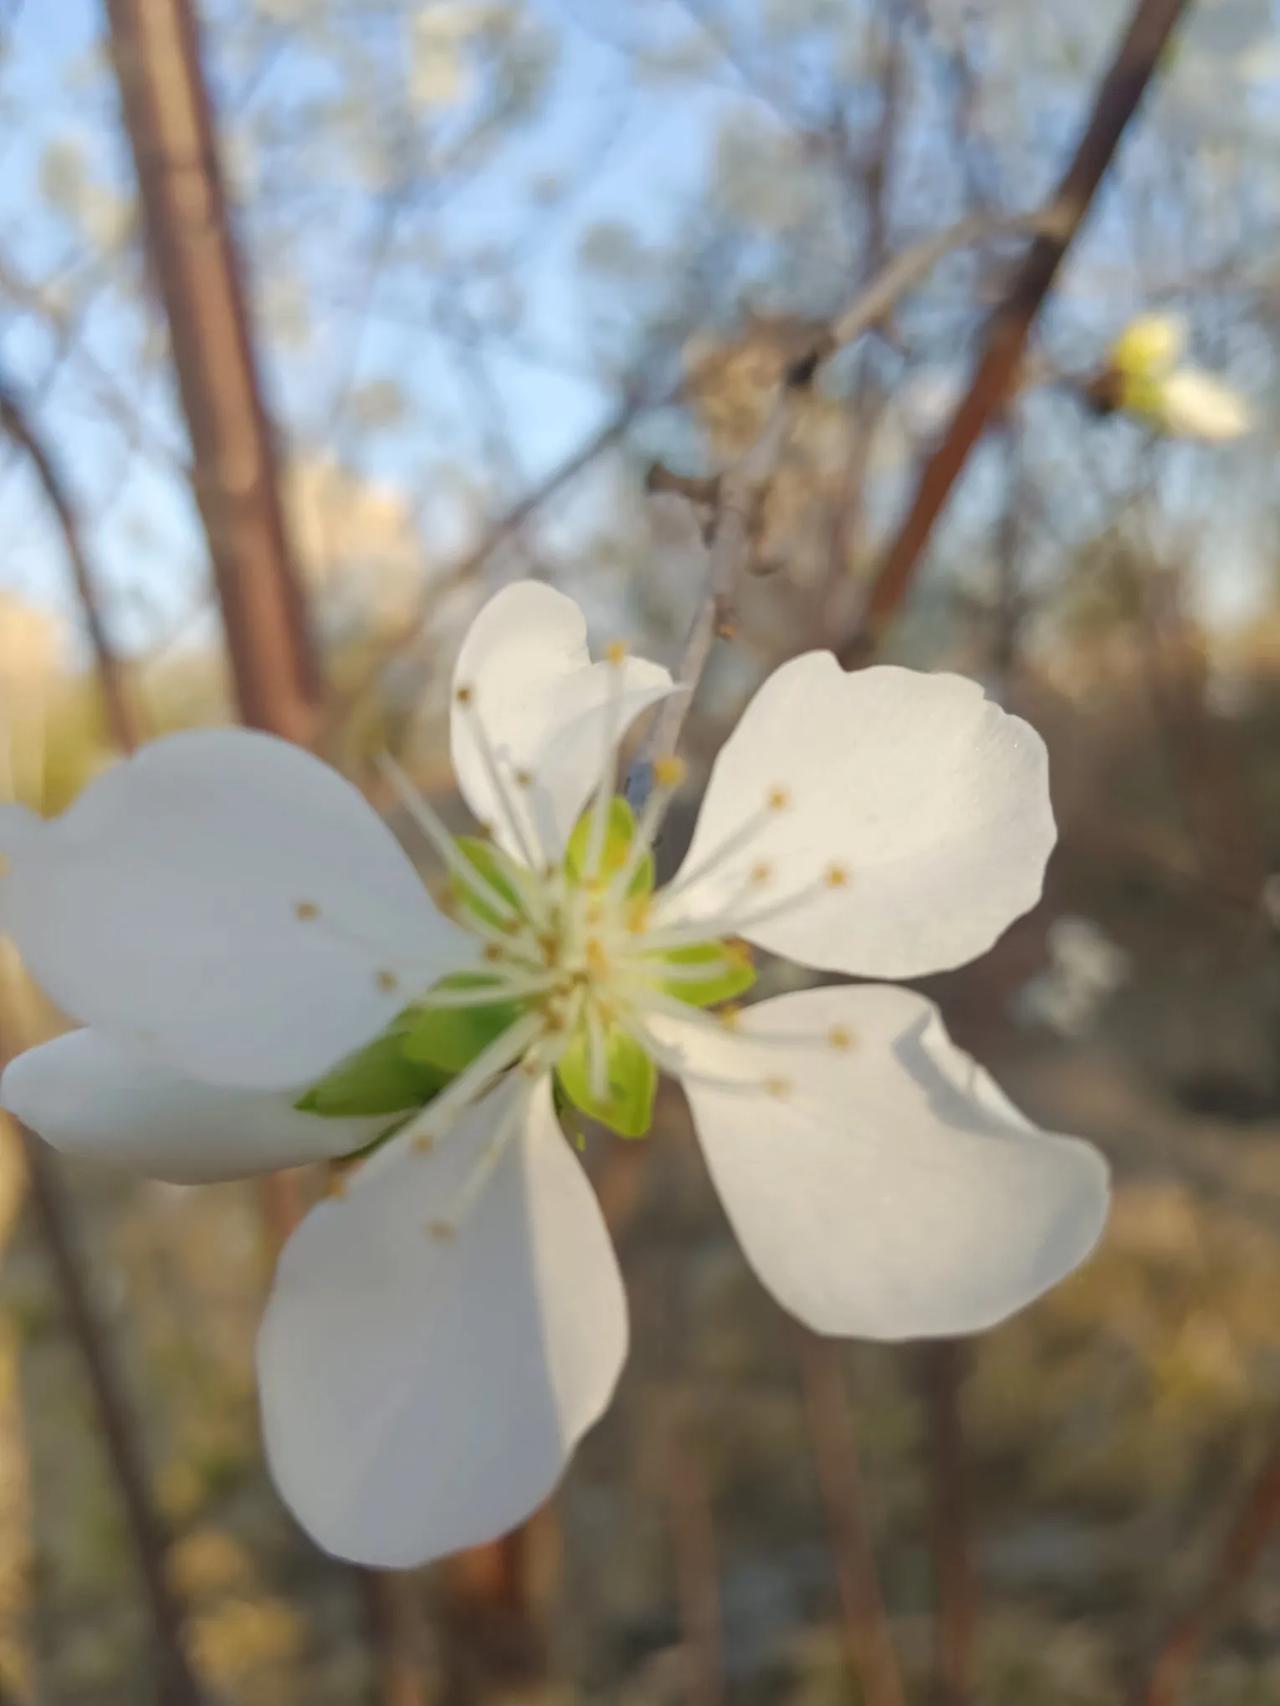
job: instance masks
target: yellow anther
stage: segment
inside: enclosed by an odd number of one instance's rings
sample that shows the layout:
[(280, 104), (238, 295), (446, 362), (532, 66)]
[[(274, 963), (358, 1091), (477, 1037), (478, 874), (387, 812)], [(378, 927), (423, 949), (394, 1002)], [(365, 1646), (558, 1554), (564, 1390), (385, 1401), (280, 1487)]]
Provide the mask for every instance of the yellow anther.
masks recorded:
[(301, 921), (308, 921), (313, 920), (319, 916), (320, 909), (316, 903), (309, 901), (300, 901), (295, 904), (294, 911), (296, 917)]
[(844, 1052), (853, 1048), (855, 1040), (853, 1032), (843, 1025), (835, 1025), (828, 1031), (827, 1038), (829, 1045), (838, 1051)]
[(742, 1014), (742, 1007), (735, 1005), (727, 1005), (717, 1010), (715, 1016), (726, 1029), (735, 1030), (739, 1028)]
[(468, 706), (472, 704), (474, 699), (474, 691), (470, 685), (459, 685), (455, 691), (455, 699), (457, 704), (461, 706)]
[(585, 945), (585, 956), (589, 972), (594, 976), (599, 977), (603, 976), (608, 970), (608, 960), (603, 947), (599, 939), (594, 937), (588, 939)]
[(535, 1057), (527, 1055), (521, 1060), (519, 1069), (523, 1075), (531, 1079), (535, 1079), (539, 1076), (543, 1069), (541, 1062)]
[(750, 967), (753, 963), (753, 957), (751, 947), (746, 942), (738, 939), (732, 939), (723, 943), (723, 951), (726, 957), (732, 963), (740, 967)]
[(433, 1221), (427, 1224), (427, 1230), (430, 1237), (438, 1242), (447, 1243), (453, 1241), (457, 1233), (457, 1228), (453, 1223), (446, 1221)]
[(687, 766), (681, 758), (672, 755), (656, 758), (653, 767), (653, 777), (657, 786), (669, 790), (674, 790), (682, 786), (687, 774)]
[(790, 1094), (792, 1087), (791, 1080), (782, 1076), (765, 1078), (763, 1087), (769, 1095), (779, 1099), (784, 1099)]
[(380, 969), (376, 975), (376, 983), (379, 990), (388, 993), (394, 992), (399, 986), (398, 976), (392, 971), (385, 969)]
[(839, 864), (833, 864), (828, 866), (824, 874), (824, 881), (827, 886), (833, 889), (847, 887), (851, 879), (850, 873), (847, 867)]
[(482, 951), (482, 956), (488, 963), (497, 963), (504, 958), (502, 949), (496, 943), (490, 943), (485, 945)]
[(625, 661), (627, 654), (627, 647), (622, 641), (613, 641), (605, 649), (605, 659), (611, 666), (618, 667)]
[(633, 934), (643, 934), (647, 929), (651, 912), (651, 898), (647, 895), (636, 895), (629, 900), (626, 910), (627, 929)]
[(342, 1199), (347, 1195), (348, 1187), (347, 1180), (344, 1172), (334, 1167), (330, 1172), (327, 1182), (327, 1196), (332, 1199)]
[(514, 781), (519, 788), (527, 790), (533, 787), (535, 779), (533, 772), (524, 768), (514, 771)]
[(788, 808), (791, 803), (791, 792), (786, 786), (776, 785), (769, 789), (766, 798), (768, 809), (774, 812), (780, 812)]
[(750, 873), (750, 882), (757, 887), (763, 887), (771, 881), (774, 873), (772, 865), (764, 861), (754, 864)]
[(422, 1132), (413, 1138), (412, 1147), (417, 1154), (424, 1155), (429, 1155), (435, 1150), (435, 1139), (430, 1133)]

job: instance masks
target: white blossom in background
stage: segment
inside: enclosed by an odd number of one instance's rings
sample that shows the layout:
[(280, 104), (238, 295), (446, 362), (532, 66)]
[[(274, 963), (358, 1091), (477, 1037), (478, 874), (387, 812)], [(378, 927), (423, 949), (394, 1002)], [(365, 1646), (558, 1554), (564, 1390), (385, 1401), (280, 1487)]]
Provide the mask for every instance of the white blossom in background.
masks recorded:
[(1106, 372), (1109, 396), (1113, 396), (1115, 406), (1144, 418), (1156, 429), (1171, 436), (1223, 443), (1244, 435), (1253, 425), (1246, 400), (1220, 377), (1201, 369), (1179, 363), (1187, 341), (1187, 323), (1178, 315), (1151, 313), (1137, 316), (1113, 342), (1107, 354)]
[(1041, 1025), (1067, 1038), (1083, 1036), (1093, 1028), (1108, 1000), (1127, 981), (1131, 970), (1130, 955), (1114, 942), (1094, 920), (1067, 914), (1053, 921), (1047, 933), (1048, 964), (1021, 989), (1016, 1000), (1016, 1013), (1026, 1022)]
[(628, 1139), (648, 1130), (658, 1072), (682, 1080), (710, 1169), (750, 1263), (783, 1305), (818, 1331), (890, 1339), (971, 1332), (996, 1322), (1058, 1281), (1090, 1252), (1107, 1212), (1107, 1169), (1087, 1144), (1034, 1130), (977, 1065), (952, 1045), (927, 998), (883, 984), (831, 985), (732, 1008), (754, 979), (746, 942), (824, 972), (907, 979), (968, 961), (1037, 900), (1054, 833), (1041, 739), (965, 679), (881, 667), (847, 675), (827, 652), (786, 662), (760, 688), (714, 764), (689, 852), (671, 882), (655, 889), (651, 846), (683, 769), (663, 759), (638, 819), (614, 792), (619, 741), (638, 714), (676, 691), (666, 670), (613, 649), (592, 664), (581, 611), (560, 593), (526, 582), (497, 595), (474, 621), (456, 668), (451, 741), (459, 788), (491, 839), (455, 841), (391, 763), (387, 773), (453, 880), (454, 918), (442, 915), (389, 831), (348, 783), (304, 751), (247, 731), (200, 731), (161, 739), (92, 783), (60, 820), (0, 808), (0, 917), (48, 994), (84, 1026), (17, 1059), (4, 1074), (0, 1100), (60, 1148), (180, 1181), (210, 1180), (369, 1150), (295, 1232), (283, 1253), (260, 1337), (259, 1370), (268, 1458), (284, 1498), (323, 1547), (366, 1563), (404, 1567), (498, 1535), (542, 1503), (613, 1391), (628, 1345), (624, 1291), (600, 1210), (561, 1124), (587, 1113)]

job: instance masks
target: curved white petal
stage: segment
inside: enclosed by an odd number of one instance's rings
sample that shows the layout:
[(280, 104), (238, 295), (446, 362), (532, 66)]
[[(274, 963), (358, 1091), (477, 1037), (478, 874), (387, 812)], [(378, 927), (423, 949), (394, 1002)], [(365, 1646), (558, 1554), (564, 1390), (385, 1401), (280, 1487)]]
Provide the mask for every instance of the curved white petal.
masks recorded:
[[(461, 793), (475, 816), (492, 827), (497, 841), (517, 856), (523, 850), (499, 801), (476, 734), (477, 718), (507, 780), (524, 771), (534, 780), (530, 789), (507, 788), (514, 809), (522, 813), (522, 828), (544, 832), (550, 826), (561, 846), (596, 786), (604, 761), (610, 723), (615, 720), (619, 735), (644, 710), (675, 691), (669, 672), (658, 664), (630, 656), (618, 664), (590, 662), (585, 616), (573, 600), (543, 584), (525, 581), (501, 590), (481, 609), (465, 638), (455, 671), (451, 729), (453, 763)], [(457, 689), (469, 690), (470, 704), (458, 703)]]
[[(589, 1183), (556, 1123), (547, 1082), (532, 1086), (517, 1072), (474, 1107), (430, 1155), (416, 1153), (406, 1132), (356, 1173), (345, 1199), (325, 1201), (308, 1216), (284, 1250), (259, 1340), (258, 1362), (267, 1453), (278, 1488), (303, 1526), (331, 1553), (371, 1565), (404, 1568), (492, 1538), (521, 1521), (551, 1493), (575, 1444), (607, 1405), (626, 1354), (626, 1301), (609, 1237)], [(509, 1115), (521, 1126), (449, 1241), (432, 1235), (430, 1223), (448, 1218), (490, 1134)]]
[(59, 1150), (174, 1182), (199, 1183), (235, 1178), (347, 1154), (363, 1146), (388, 1124), (387, 1119), (328, 1119), (296, 1111), (287, 1093), (268, 1093), (211, 1085), (185, 1078), (126, 1049), (109, 1036), (89, 1030), (74, 1031), (15, 1057), (0, 1079), (0, 1103)]
[[(693, 880), (663, 908), (662, 918), (698, 921), (762, 909), (795, 893), (809, 898), (758, 925), (729, 926), (765, 948), (810, 966), (871, 977), (912, 977), (958, 965), (982, 953), (1013, 920), (1036, 903), (1055, 836), (1043, 742), (1033, 728), (985, 699), (977, 684), (955, 675), (929, 675), (886, 665), (848, 674), (828, 652), (797, 657), (777, 670), (761, 687), (716, 761), (684, 870)], [(701, 878), (696, 870), (754, 814), (762, 818), (758, 832)], [(771, 813), (766, 804), (773, 789), (786, 804)], [(753, 888), (750, 875), (757, 869), (768, 878)]]
[[(1108, 1173), (1100, 1154), (1082, 1141), (1039, 1132), (1016, 1111), (982, 1069), (948, 1040), (934, 1005), (911, 991), (880, 986), (817, 989), (769, 1000), (747, 1010), (732, 1033), (671, 1026), (666, 1035), (683, 1048), (692, 1073), (685, 1086), (712, 1175), (747, 1256), (765, 1284), (791, 1312), (820, 1332), (887, 1339), (963, 1334), (986, 1328), (1028, 1303), (1085, 1260), (1102, 1230), (1108, 1205)], [(743, 1081), (741, 1090), (698, 1081), (698, 1071)]]
[(405, 853), (355, 788), (320, 761), (283, 741), (242, 730), (203, 730), (166, 737), (96, 778), (64, 815), (15, 841), (5, 884), (5, 918), (33, 974), (66, 1012), (200, 1078), (257, 1089), (306, 1084), (377, 1033), (404, 1003), (407, 989), (421, 988), (468, 953), (464, 938), (436, 912)]

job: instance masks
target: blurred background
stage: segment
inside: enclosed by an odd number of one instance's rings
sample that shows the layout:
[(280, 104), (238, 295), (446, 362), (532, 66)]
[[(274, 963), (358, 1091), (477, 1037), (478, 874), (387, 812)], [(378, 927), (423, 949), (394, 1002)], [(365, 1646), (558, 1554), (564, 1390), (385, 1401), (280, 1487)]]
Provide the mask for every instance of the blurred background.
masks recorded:
[[(1200, 0), (1165, 46), (1172, 0), (1138, 6), (1141, 104), (1104, 77), (1132, 16), (1119, 0), (259, 0), (0, 0), (0, 719), (6, 791), (53, 813), (122, 748), (165, 729), (242, 718), (312, 744), (385, 805), (370, 760), (387, 747), (452, 811), (442, 686), (465, 622), (494, 587), (533, 574), (578, 596), (598, 632), (672, 664), (703, 601), (723, 482), (750, 467), (751, 526), (684, 744), (696, 779), (761, 675), (810, 646), (972, 674), (1048, 739), (1061, 838), (1044, 902), (976, 966), (929, 984), (955, 1033), (1041, 1125), (1096, 1137), (1117, 1169), (1115, 1215), (1096, 1259), (1038, 1307), (976, 1342), (931, 1348), (824, 1345), (791, 1325), (755, 1284), (726, 1230), (674, 1094), (648, 1144), (594, 1137), (587, 1156), (621, 1245), (635, 1344), (616, 1404), (580, 1451), (559, 1497), (517, 1539), (425, 1573), (371, 1579), (320, 1556), (291, 1525), (265, 1478), (257, 1438), (251, 1344), (275, 1243), (322, 1179), (186, 1190), (58, 1164), (8, 1129), (0, 1146), (0, 1700), (24, 1706), (339, 1706), (481, 1701), (933, 1706), (1267, 1706), (1280, 1693), (1280, 1203), (1280, 523), (1276, 479), (1280, 337), (1280, 31), (1270, 0)], [(1025, 295), (1026, 215), (1047, 204), (1091, 113), (1119, 115), (1123, 136), (1044, 304)], [(6, 959), (0, 1040), (9, 1053), (59, 1025)], [(976, 363), (1012, 325), (1028, 349), (997, 397), (968, 391)], [(908, 267), (861, 335), (844, 337), (839, 316), (904, 255)], [(921, 485), (951, 458), (952, 500), (904, 546)], [(968, 392), (980, 433), (956, 460), (948, 423)]]

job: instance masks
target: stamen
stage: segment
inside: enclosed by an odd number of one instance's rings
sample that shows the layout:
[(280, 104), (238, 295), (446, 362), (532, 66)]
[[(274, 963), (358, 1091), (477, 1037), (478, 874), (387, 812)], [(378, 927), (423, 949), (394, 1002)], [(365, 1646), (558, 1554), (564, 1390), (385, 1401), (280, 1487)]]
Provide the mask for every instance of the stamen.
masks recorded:
[(542, 1031), (542, 1017), (530, 1012), (517, 1020), (482, 1050), (458, 1076), (403, 1129), (401, 1140), (424, 1153), (446, 1136), (458, 1119), (499, 1074), (515, 1063)]
[(620, 736), (621, 708), (625, 679), (622, 665), (625, 659), (625, 648), (616, 643), (608, 648), (606, 654), (610, 667), (609, 689), (604, 708), (604, 743), (598, 784), (593, 801), (587, 855), (583, 870), (589, 881), (599, 879), (606, 843), (610, 810), (615, 790), (617, 748)]
[(385, 751), (376, 755), (375, 762), (391, 784), (405, 810), (443, 860), (451, 873), (466, 890), (502, 919), (521, 926), (525, 921), (462, 853), (445, 825), (394, 758)]
[(641, 811), (626, 858), (610, 884), (610, 896), (616, 901), (625, 896), (646, 855), (652, 850), (672, 799), (684, 781), (687, 771), (684, 761), (673, 756), (656, 760), (653, 766), (653, 785)]
[[(517, 794), (513, 793), (503, 776), (499, 757), (490, 741), (473, 694), (464, 703), (468, 716), (468, 722), (500, 812), (518, 847), (525, 864), (532, 870), (540, 869), (545, 860), (545, 852), (535, 844), (529, 828), (528, 817)], [(513, 782), (518, 775), (528, 772), (513, 772)]]
[(489, 1006), (555, 989), (564, 980), (559, 972), (528, 977), (504, 976), (499, 968), (492, 973), (485, 972), (486, 977), (492, 975), (493, 981), (480, 986), (452, 989), (432, 989), (415, 998), (414, 1007), (444, 1010)]
[(746, 935), (762, 924), (807, 904), (829, 890), (831, 885), (827, 877), (823, 877), (767, 906), (743, 913), (730, 910), (720, 914), (683, 925), (661, 926), (644, 937), (645, 947), (654, 950), (694, 945), (722, 935)]
[(773, 813), (767, 804), (764, 808), (753, 813), (703, 858), (679, 873), (674, 881), (661, 890), (656, 898), (660, 907), (678, 896), (729, 861), (752, 842), (770, 824)]
[(340, 923), (322, 911), (317, 903), (310, 901), (298, 901), (293, 906), (294, 917), (334, 940), (355, 949), (375, 962), (374, 978), (379, 988), (388, 991), (399, 986), (402, 980), (414, 984), (426, 978), (421, 964), (398, 958), (385, 942), (378, 942)]
[(534, 1087), (530, 1084), (511, 1090), (507, 1105), (500, 1114), (495, 1129), (485, 1142), (443, 1215), (428, 1222), (425, 1230), (433, 1239), (446, 1244), (454, 1241), (514, 1137), (519, 1133)]

